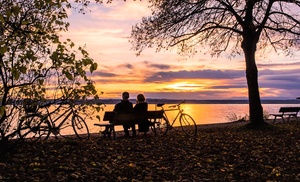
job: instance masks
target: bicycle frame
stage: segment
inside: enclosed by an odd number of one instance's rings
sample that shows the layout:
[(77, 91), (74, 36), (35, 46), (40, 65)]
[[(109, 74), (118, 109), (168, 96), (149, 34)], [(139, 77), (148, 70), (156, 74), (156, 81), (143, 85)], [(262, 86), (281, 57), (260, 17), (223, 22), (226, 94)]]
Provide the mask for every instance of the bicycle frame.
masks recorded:
[[(174, 105), (169, 106), (170, 109), (164, 109), (164, 104), (157, 104), (157, 106), (162, 108), (164, 119), (167, 122), (162, 124), (167, 126), (167, 131), (166, 129), (165, 133), (168, 132), (169, 129), (172, 129), (175, 122), (178, 118), (182, 131), (189, 136), (196, 136), (197, 132), (197, 128), (196, 124), (194, 120), (189, 114), (183, 112), (185, 111), (179, 106), (183, 103), (185, 103), (185, 101), (182, 101), (181, 103)], [(172, 122), (170, 124), (167, 114), (165, 113), (169, 111), (178, 111), (177, 115), (176, 116)]]
[(183, 111), (184, 110), (179, 107), (175, 109), (163, 109), (164, 113), (164, 117), (169, 121), (169, 119), (166, 113), (166, 112), (173, 111), (178, 111), (178, 114), (177, 112), (176, 116), (170, 124), (169, 122), (170, 126), (173, 126), (175, 122), (180, 115), (181, 115)]
[[(79, 139), (89, 139), (89, 132), (88, 127), (86, 123), (82, 117), (78, 115), (76, 111), (72, 106), (74, 105), (57, 103), (54, 107), (54, 104), (47, 104), (39, 107), (38, 112), (33, 113), (24, 118), (20, 123), (18, 133), (22, 138), (27, 136), (33, 140), (31, 141), (36, 141), (40, 139), (47, 139), (52, 132), (57, 138), (57, 135), (61, 135), (61, 130), (65, 129), (65, 128), (72, 127), (75, 134)], [(70, 130), (66, 129), (63, 133), (68, 135)], [(49, 107), (52, 105), (54, 108)]]
[[(51, 130), (56, 129), (58, 129), (62, 127), (66, 121), (73, 113), (74, 112), (72, 107), (67, 108), (64, 112), (57, 117), (53, 119), (51, 116), (53, 114), (59, 110), (61, 109), (62, 105), (59, 106), (54, 110), (50, 112), (47, 106), (46, 108), (46, 112), (47, 112), (44, 116), (43, 114), (43, 118), (48, 119), (49, 119), (49, 120), (51, 124)], [(63, 117), (65, 118), (57, 125), (59, 126), (55, 126), (55, 123), (62, 118)]]
[(176, 116), (171, 123), (169, 122), (169, 125), (172, 126), (173, 126), (175, 122), (180, 115), (182, 115), (183, 111), (183, 109), (181, 109), (180, 105), (185, 102), (183, 100), (181, 103), (174, 105), (169, 106), (169, 108), (172, 108), (170, 109), (164, 109), (163, 105), (164, 105), (164, 104), (160, 106), (158, 107), (161, 107), (164, 112), (163, 113), (165, 118), (169, 121), (168, 116), (167, 116), (166, 112), (173, 111), (178, 111), (178, 114), (177, 112)]

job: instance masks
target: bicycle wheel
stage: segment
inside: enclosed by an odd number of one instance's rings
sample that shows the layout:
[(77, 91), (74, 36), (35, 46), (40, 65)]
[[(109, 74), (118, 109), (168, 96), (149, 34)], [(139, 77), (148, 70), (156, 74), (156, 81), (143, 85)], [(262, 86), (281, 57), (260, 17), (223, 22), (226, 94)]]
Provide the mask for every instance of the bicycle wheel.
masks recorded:
[(88, 127), (86, 123), (82, 117), (76, 114), (74, 114), (72, 118), (72, 126), (74, 131), (76, 135), (79, 139), (84, 139), (88, 140), (90, 135), (89, 132), (89, 131)]
[(197, 128), (196, 124), (194, 120), (190, 115), (186, 114), (182, 114), (180, 117), (180, 124), (182, 129), (187, 135), (192, 136), (196, 136), (197, 132)]
[(31, 114), (21, 118), (18, 128), (18, 134), (21, 139), (24, 139), (34, 141), (34, 142), (38, 140), (47, 140), (50, 134), (50, 130), (51, 126), (50, 122), (47, 120), (43, 120), (43, 117), (39, 114)]
[(168, 132), (169, 124), (168, 118), (167, 120), (164, 116), (163, 118), (154, 120), (152, 123), (152, 125), (150, 125), (151, 130), (156, 134), (154, 135), (164, 135)]

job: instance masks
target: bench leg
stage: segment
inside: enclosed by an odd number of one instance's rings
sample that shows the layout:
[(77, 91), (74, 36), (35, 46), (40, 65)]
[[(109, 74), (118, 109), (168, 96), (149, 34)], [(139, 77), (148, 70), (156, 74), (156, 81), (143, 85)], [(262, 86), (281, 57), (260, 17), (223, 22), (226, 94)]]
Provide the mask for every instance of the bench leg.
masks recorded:
[(274, 125), (275, 123), (275, 122), (277, 118), (277, 117), (281, 117), (283, 122), (285, 122), (284, 117), (282, 116), (275, 116), (273, 122)]
[(109, 139), (111, 135), (111, 131), (113, 134), (113, 138), (116, 139), (115, 129), (114, 125), (110, 126), (106, 126), (108, 127), (108, 135)]
[(115, 130), (113, 125), (112, 131), (113, 129), (113, 135), (114, 141), (116, 139), (116, 135)]
[(104, 138), (109, 135), (109, 127), (107, 126), (105, 126), (105, 129), (102, 133)]
[(295, 118), (297, 122), (298, 120), (297, 115), (293, 115)]
[(111, 134), (112, 131), (114, 135), (114, 126), (105, 126), (105, 130), (103, 132), (103, 137), (105, 138), (106, 137), (110, 138)]
[(297, 115), (293, 114), (291, 115), (289, 115), (288, 122), (290, 121), (290, 117), (295, 117), (295, 118), (298, 123), (298, 120)]
[(274, 125), (277, 117), (278, 116), (274, 116), (273, 123)]

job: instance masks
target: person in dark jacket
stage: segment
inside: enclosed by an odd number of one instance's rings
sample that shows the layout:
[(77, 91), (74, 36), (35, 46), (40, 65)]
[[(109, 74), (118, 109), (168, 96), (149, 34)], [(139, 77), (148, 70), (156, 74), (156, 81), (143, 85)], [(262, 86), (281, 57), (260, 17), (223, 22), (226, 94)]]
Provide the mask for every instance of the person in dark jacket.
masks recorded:
[[(113, 111), (117, 112), (118, 114), (127, 113), (132, 113), (133, 111), (133, 105), (129, 100), (129, 93), (127, 92), (123, 92), (122, 94), (122, 98), (121, 102), (117, 103), (115, 106)], [(136, 136), (136, 134), (135, 125), (130, 125), (130, 124), (128, 125), (123, 125), (124, 130), (125, 134), (125, 137), (129, 137), (129, 129), (131, 126), (132, 130), (132, 135), (135, 136)]]
[[(118, 113), (132, 113), (133, 111), (133, 105), (129, 100), (129, 93), (127, 92), (123, 92), (122, 95), (122, 100), (114, 106), (113, 112), (114, 111)], [(106, 136), (110, 137), (111, 133), (112, 130), (110, 126), (107, 126), (103, 132), (102, 132), (105, 138)], [(124, 131), (125, 133), (125, 137), (129, 137), (129, 131), (128, 131), (130, 127), (132, 127), (131, 125), (123, 125)], [(133, 135), (136, 135), (135, 127), (133, 127), (133, 131)], [(114, 121), (109, 121), (112, 122)]]
[[(134, 107), (134, 112), (140, 114), (146, 113), (148, 109), (148, 103), (147, 103), (144, 95), (142, 94), (138, 94), (137, 97), (137, 102), (135, 106)], [(149, 132), (149, 123), (147, 119), (139, 121), (138, 122), (138, 128), (139, 132), (145, 132), (145, 134), (148, 130)]]

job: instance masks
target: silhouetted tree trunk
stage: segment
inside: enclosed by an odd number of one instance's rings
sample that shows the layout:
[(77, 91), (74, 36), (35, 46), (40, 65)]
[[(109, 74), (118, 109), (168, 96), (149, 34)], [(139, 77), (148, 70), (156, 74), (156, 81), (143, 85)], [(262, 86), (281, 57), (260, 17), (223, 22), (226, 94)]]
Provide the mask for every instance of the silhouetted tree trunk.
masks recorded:
[(257, 1), (248, 1), (246, 5), (244, 21), (241, 23), (243, 30), (241, 34), (243, 39), (241, 43), (242, 48), (244, 53), (246, 66), (246, 76), (248, 88), (249, 108), (250, 120), (250, 124), (254, 126), (258, 126), (264, 123), (263, 114), (263, 110), (260, 97), (258, 81), (258, 71), (255, 58), (256, 49), (261, 33), (261, 29), (257, 29), (253, 22), (253, 11), (254, 5)]
[(263, 109), (261, 104), (260, 93), (259, 95), (258, 76), (258, 72), (255, 59), (255, 55), (256, 45), (255, 40), (252, 39), (251, 36), (246, 36), (243, 41), (242, 44), (242, 48), (245, 54), (246, 70), (246, 76), (248, 88), (249, 108), (250, 119), (250, 123), (253, 125), (259, 125), (264, 122), (263, 115)]

